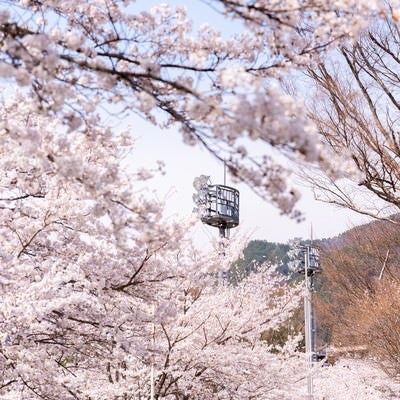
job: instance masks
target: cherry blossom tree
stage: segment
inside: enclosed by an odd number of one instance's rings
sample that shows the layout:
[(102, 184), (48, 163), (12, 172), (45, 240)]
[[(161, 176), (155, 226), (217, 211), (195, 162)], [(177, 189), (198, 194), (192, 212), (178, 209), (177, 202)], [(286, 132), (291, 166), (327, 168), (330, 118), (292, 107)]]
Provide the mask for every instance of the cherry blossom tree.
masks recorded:
[[(295, 336), (275, 355), (260, 338), (262, 332), (283, 323), (298, 304), (298, 287), (289, 287), (274, 271), (261, 271), (232, 288), (217, 281), (217, 272), (228, 268), (239, 246), (233, 242), (222, 257), (217, 253), (199, 254), (185, 237), (191, 221), (171, 222), (163, 218), (162, 205), (135, 190), (138, 184), (158, 171), (130, 171), (122, 168), (123, 160), (132, 156), (133, 141), (129, 132), (112, 130), (106, 123), (107, 112), (121, 118), (134, 112), (160, 127), (178, 125), (187, 144), (201, 144), (217, 157), (225, 160), (233, 175), (249, 182), (254, 189), (274, 202), (285, 213), (298, 216), (293, 207), (299, 195), (288, 186), (286, 168), (278, 162), (282, 154), (294, 161), (314, 163), (329, 171), (332, 166), (314, 132), (300, 112), (301, 106), (280, 90), (278, 82), (285, 69), (303, 65), (334, 42), (357, 31), (370, 16), (383, 10), (369, 1), (329, 2), (321, 1), (290, 1), (276, 2), (209, 1), (224, 17), (243, 22), (243, 32), (227, 38), (212, 27), (204, 25), (195, 33), (183, 7), (160, 6), (140, 12), (131, 1), (0, 1), (0, 72), (4, 89), (0, 105), (0, 221), (1, 241), (0, 394), (3, 399), (119, 400), (153, 398), (178, 399), (292, 399), (303, 396), (295, 384), (304, 380)], [(271, 153), (254, 159), (240, 141), (246, 137), (266, 143)]]
[(299, 303), (298, 288), (285, 288), (283, 292), (282, 283), (278, 285), (274, 272), (268, 271), (253, 274), (237, 286), (224, 285), (217, 288), (209, 286), (192, 288), (185, 292), (183, 312), (177, 321), (161, 321), (156, 331), (161, 330), (155, 341), (156, 352), (164, 348), (156, 358), (158, 367), (161, 371), (156, 382), (156, 387), (161, 397), (202, 399), (207, 398), (235, 399), (254, 398), (293, 398), (293, 393), (285, 387), (288, 381), (286, 374), (281, 373), (281, 367), (290, 375), (289, 381), (303, 376), (302, 359), (295, 350), (299, 337), (291, 337), (278, 356), (272, 353), (265, 342), (260, 341), (261, 334), (267, 327), (276, 328), (287, 320)]
[[(294, 207), (300, 195), (288, 181), (289, 161), (313, 163), (332, 173), (338, 169), (331, 156), (324, 152), (318, 136), (306, 119), (301, 104), (280, 89), (279, 82), (286, 70), (307, 64), (334, 43), (356, 34), (378, 13), (385, 12), (385, 3), (362, 0), (336, 1), (296, 0), (247, 2), (243, 0), (209, 0), (210, 9), (220, 13), (222, 22), (232, 20), (243, 26), (242, 30), (227, 37), (214, 27), (204, 23), (195, 33), (185, 7), (163, 5), (141, 11), (133, 2), (112, 0), (86, 1), (0, 1), (0, 76), (25, 88), (35, 107), (35, 112), (48, 114), (61, 121), (72, 130), (85, 130), (93, 112), (98, 109), (109, 110), (123, 118), (125, 112), (136, 113), (160, 127), (178, 126), (186, 144), (201, 144), (216, 157), (225, 162), (233, 176), (248, 183), (257, 193), (271, 201), (287, 214), (298, 217)], [(266, 151), (256, 156), (248, 151), (241, 138), (248, 138), (266, 145)]]
[(350, 359), (342, 359), (333, 366), (325, 367), (318, 370), (314, 378), (315, 389), (315, 394), (314, 398), (319, 400), (328, 399), (334, 400), (351, 399), (357, 399), (374, 400), (376, 399), (389, 400), (398, 398), (400, 394), (400, 387), (399, 382), (391, 379), (370, 360)]
[[(179, 241), (186, 226), (162, 224), (160, 206), (141, 197), (134, 197), (131, 180), (119, 167), (119, 153), (131, 145), (124, 135), (111, 134), (108, 130), (94, 129), (83, 132), (70, 132), (67, 136), (58, 122), (35, 114), (22, 94), (2, 108), (1, 163), (2, 167), (1, 230), (3, 238), (1, 249), (2, 268), (0, 273), (3, 296), (1, 302), (2, 337), (1, 346), (2, 391), (11, 392), (11, 397), (34, 398), (80, 398), (80, 386), (94, 380), (94, 376), (108, 367), (106, 363), (119, 358), (110, 356), (116, 348), (122, 351), (119, 337), (123, 331), (127, 338), (143, 337), (141, 321), (147, 318), (146, 304), (156, 287), (152, 287), (148, 282), (169, 279), (180, 272), (178, 268), (171, 271), (167, 268), (142, 271), (161, 248), (167, 255)], [(71, 377), (78, 379), (73, 386), (68, 382)]]
[(223, 285), (216, 277), (219, 270), (227, 269), (238, 256), (239, 243), (232, 243), (221, 257), (217, 251), (207, 255), (198, 254), (184, 237), (192, 221), (176, 223), (162, 219), (162, 205), (134, 192), (135, 183), (150, 175), (140, 170), (135, 176), (121, 167), (121, 162), (130, 152), (132, 144), (125, 133), (118, 135), (96, 124), (84, 131), (67, 132), (59, 121), (37, 114), (23, 93), (3, 104), (2, 114), (0, 215), (2, 236), (0, 281), (1, 291), (0, 393), (3, 399), (147, 399), (152, 389), (156, 399), (221, 398), (240, 399), (266, 393), (284, 393), (285, 375), (281, 372), (283, 365), (299, 375), (300, 357), (293, 351), (298, 338), (289, 341), (279, 356), (271, 353), (267, 344), (260, 341), (262, 331), (275, 327), (286, 320), (299, 302), (298, 287), (284, 287), (284, 282), (271, 269), (250, 277), (237, 287)]

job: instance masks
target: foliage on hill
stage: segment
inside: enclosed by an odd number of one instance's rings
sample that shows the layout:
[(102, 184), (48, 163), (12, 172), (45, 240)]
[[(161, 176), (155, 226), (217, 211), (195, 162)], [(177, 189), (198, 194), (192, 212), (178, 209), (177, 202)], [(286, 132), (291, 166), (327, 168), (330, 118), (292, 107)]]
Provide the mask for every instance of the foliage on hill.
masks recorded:
[(400, 316), (400, 296), (398, 295), (400, 286), (400, 273), (397, 268), (400, 255), (400, 233), (398, 225), (380, 221), (371, 223), (354, 228), (333, 239), (325, 241), (321, 257), (323, 271), (320, 290), (317, 296), (317, 311), (319, 323), (320, 338), (325, 341), (329, 341), (336, 346), (364, 346), (368, 354), (380, 360), (388, 371), (396, 374), (400, 372), (398, 361), (400, 354), (400, 347), (397, 340), (400, 335), (400, 327), (398, 323)]
[[(341, 348), (364, 348), (364, 354), (379, 360), (386, 371), (392, 374), (398, 374), (400, 370), (398, 363), (400, 356), (400, 346), (397, 341), (400, 336), (400, 327), (398, 323), (400, 319), (400, 273), (397, 268), (400, 257), (400, 232), (397, 224), (381, 221), (376, 221), (350, 229), (334, 238), (320, 240), (315, 243), (321, 250), (320, 259), (323, 273), (318, 275), (315, 282), (316, 292), (315, 298), (318, 329), (318, 347), (329, 345)], [(231, 281), (236, 282), (256, 270), (261, 263), (266, 262), (279, 265), (280, 272), (288, 274), (289, 244), (272, 243), (262, 240), (254, 240), (244, 249), (243, 256), (233, 264), (229, 272)], [(300, 304), (298, 311), (283, 325), (278, 330), (272, 329), (263, 333), (263, 339), (273, 346), (278, 346), (287, 339), (290, 334), (301, 332), (304, 324), (302, 308)], [(392, 216), (392, 221), (399, 221), (399, 216)]]
[[(286, 276), (288, 280), (282, 280), (280, 284), (285, 285), (289, 282), (293, 283), (298, 280), (297, 274), (290, 275), (289, 263), (290, 259), (289, 255), (290, 245), (286, 244), (270, 242), (265, 240), (251, 240), (243, 251), (243, 256), (234, 262), (228, 272), (228, 278), (230, 282), (236, 285), (248, 276), (257, 271), (263, 263), (276, 266), (276, 271), (284, 277)], [(299, 334), (304, 334), (303, 304), (301, 300), (296, 309), (284, 323), (277, 327), (272, 327), (264, 331), (261, 336), (262, 340), (271, 346), (271, 351), (279, 353), (287, 341)], [(298, 342), (297, 350), (304, 349), (304, 338)]]
[(234, 283), (237, 283), (252, 272), (257, 270), (260, 265), (264, 263), (268, 263), (272, 265), (277, 265), (279, 272), (285, 275), (289, 273), (288, 263), (289, 261), (288, 253), (289, 249), (289, 245), (285, 244), (269, 242), (265, 240), (251, 240), (243, 251), (243, 257), (239, 258), (236, 262), (234, 262), (228, 273), (229, 280)]

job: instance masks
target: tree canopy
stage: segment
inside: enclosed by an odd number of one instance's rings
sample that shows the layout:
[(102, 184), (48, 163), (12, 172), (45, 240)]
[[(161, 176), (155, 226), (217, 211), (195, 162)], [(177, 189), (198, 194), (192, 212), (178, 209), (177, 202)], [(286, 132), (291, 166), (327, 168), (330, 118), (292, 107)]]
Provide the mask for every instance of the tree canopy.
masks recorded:
[[(256, 192), (276, 205), (283, 212), (296, 218), (300, 215), (294, 208), (300, 194), (287, 179), (290, 169), (288, 162), (282, 162), (281, 155), (292, 161), (314, 163), (332, 175), (341, 167), (324, 149), (317, 133), (308, 122), (301, 104), (283, 91), (278, 83), (288, 70), (307, 65), (333, 44), (357, 34), (376, 14), (388, 12), (386, 4), (375, 5), (370, 1), (350, 0), (345, 3), (337, 1), (291, 1), (274, 2), (266, 0), (256, 2), (216, 0), (206, 2), (225, 18), (237, 21), (244, 28), (225, 38), (215, 27), (205, 24), (194, 32), (185, 7), (163, 5), (141, 10), (128, 1), (107, 0), (83, 2), (75, 1), (0, 1), (0, 76), (19, 85), (31, 100), (35, 112), (49, 115), (60, 121), (69, 129), (83, 132), (99, 122), (98, 111), (112, 110), (119, 113), (134, 112), (162, 128), (177, 125), (186, 144), (203, 146), (220, 160), (224, 160), (232, 175), (250, 185)], [(241, 138), (248, 138), (271, 149), (256, 157), (249, 151)]]
[[(303, 368), (297, 346), (301, 336), (291, 337), (273, 353), (260, 334), (285, 322), (299, 305), (299, 286), (285, 284), (285, 279), (266, 264), (235, 286), (215, 277), (228, 270), (242, 248), (240, 239), (225, 248), (225, 255), (198, 252), (185, 234), (194, 221), (175, 221), (164, 218), (162, 203), (136, 189), (155, 171), (131, 171), (125, 167), (135, 148), (128, 126), (115, 131), (107, 119), (110, 114), (123, 122), (126, 115), (136, 114), (162, 129), (177, 125), (186, 144), (203, 146), (217, 158), (225, 161), (233, 176), (245, 182), (284, 213), (299, 218), (295, 205), (299, 196), (289, 179), (290, 163), (311, 163), (333, 176), (340, 176), (338, 158), (324, 146), (316, 130), (311, 127), (300, 103), (283, 91), (279, 83), (287, 71), (319, 60), (327, 49), (358, 34), (375, 16), (392, 12), (387, 3), (375, 4), (371, 0), (327, 1), (213, 0), (205, 1), (225, 18), (238, 21), (243, 30), (224, 37), (215, 27), (204, 25), (194, 32), (185, 7), (162, 5), (146, 10), (127, 0), (55, 1), (0, 1), (0, 76), (3, 89), (0, 105), (0, 261), (0, 395), (2, 399), (53, 400), (133, 400), (142, 399), (193, 400), (291, 399), (302, 397)], [(259, 159), (249, 152), (248, 139), (268, 147)]]
[[(354, 43), (341, 46), (335, 57), (309, 69), (309, 73), (315, 84), (318, 94), (314, 99), (309, 115), (316, 125), (320, 133), (335, 152), (339, 153), (346, 152), (353, 161), (353, 169), (358, 172), (350, 180), (333, 182), (329, 177), (319, 175), (311, 180), (320, 198), (328, 202), (368, 215), (381, 218), (388, 218), (399, 211), (400, 201), (398, 194), (400, 178), (400, 151), (398, 113), (400, 108), (399, 95), (399, 81), (397, 71), (399, 65), (400, 37), (398, 26), (398, 15), (394, 12), (378, 21)], [(397, 223), (396, 218), (392, 222)]]

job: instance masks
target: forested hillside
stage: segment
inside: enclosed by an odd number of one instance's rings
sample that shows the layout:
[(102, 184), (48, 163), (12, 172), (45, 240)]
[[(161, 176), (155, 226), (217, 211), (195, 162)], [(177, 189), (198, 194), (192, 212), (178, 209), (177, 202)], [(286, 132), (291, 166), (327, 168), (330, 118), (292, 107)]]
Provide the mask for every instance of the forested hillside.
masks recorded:
[(321, 275), (320, 288), (317, 295), (317, 313), (319, 322), (320, 338), (337, 347), (351, 347), (360, 346), (364, 348), (366, 353), (380, 360), (389, 371), (395, 373), (400, 372), (398, 361), (400, 354), (400, 344), (398, 340), (400, 336), (400, 314), (399, 310), (400, 302), (400, 272), (398, 267), (400, 252), (400, 232), (398, 224), (377, 221), (372, 223), (354, 228), (333, 239), (324, 242), (322, 247), (321, 260), (323, 272)]
[[(313, 242), (320, 250), (320, 261), (323, 272), (317, 276), (315, 300), (318, 332), (318, 349), (328, 345), (337, 348), (362, 348), (364, 354), (370, 355), (379, 360), (387, 371), (394, 373), (400, 372), (398, 361), (400, 354), (400, 326), (398, 322), (400, 318), (400, 271), (398, 267), (400, 256), (400, 231), (397, 223), (376, 221), (349, 230), (336, 237)], [(230, 271), (230, 278), (235, 281), (257, 269), (264, 261), (276, 265), (283, 274), (289, 274), (288, 258), (289, 245), (254, 239), (245, 249), (242, 258), (235, 262)], [(282, 335), (286, 337), (290, 329), (301, 330), (303, 325), (303, 314), (302, 305), (284, 330), (271, 332), (265, 335), (267, 340), (278, 343), (283, 341)]]
[(278, 271), (285, 275), (287, 275), (289, 271), (288, 265), (289, 259), (288, 254), (289, 248), (288, 244), (275, 243), (264, 240), (251, 240), (243, 251), (243, 256), (234, 263), (228, 272), (229, 280), (234, 283), (237, 283), (250, 273), (257, 270), (260, 265), (266, 262), (278, 266)]

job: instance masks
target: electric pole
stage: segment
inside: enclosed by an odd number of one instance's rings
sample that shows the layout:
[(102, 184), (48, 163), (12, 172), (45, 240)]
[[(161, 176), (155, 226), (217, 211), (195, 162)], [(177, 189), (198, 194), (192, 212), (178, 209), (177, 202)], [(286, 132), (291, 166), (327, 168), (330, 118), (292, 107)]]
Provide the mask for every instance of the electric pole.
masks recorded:
[(310, 245), (306, 245), (301, 249), (304, 257), (304, 262), (303, 259), (297, 272), (304, 273), (305, 277), (304, 306), (305, 332), (305, 348), (306, 360), (307, 382), (307, 400), (313, 400), (313, 379), (312, 372), (313, 364), (316, 358), (316, 330), (315, 315), (313, 305), (313, 295), (315, 274), (321, 271), (319, 263), (319, 254), (318, 249)]

